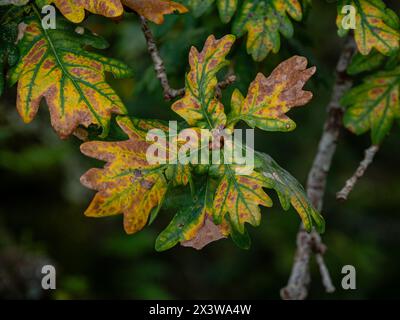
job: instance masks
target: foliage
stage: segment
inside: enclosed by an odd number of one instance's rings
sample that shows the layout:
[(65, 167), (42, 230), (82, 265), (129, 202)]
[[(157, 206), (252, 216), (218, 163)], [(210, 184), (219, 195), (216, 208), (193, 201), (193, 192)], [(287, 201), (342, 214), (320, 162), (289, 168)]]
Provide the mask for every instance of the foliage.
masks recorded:
[(54, 3), (65, 17), (72, 22), (79, 23), (83, 21), (85, 17), (85, 10), (86, 10), (92, 13), (102, 15), (109, 18), (117, 18), (123, 14), (123, 7), (124, 5), (153, 22), (159, 24), (163, 23), (165, 14), (172, 13), (176, 11), (182, 13), (187, 12), (187, 9), (183, 6), (172, 1), (164, 0), (94, 0), (85, 1), (63, 0), (37, 0), (37, 2), (40, 7)]
[(118, 78), (129, 77), (131, 72), (128, 66), (116, 60), (104, 57), (95, 53), (84, 50), (83, 46), (90, 45), (99, 49), (108, 46), (104, 40), (92, 34), (86, 30), (83, 34), (77, 34), (73, 26), (59, 19), (56, 30), (45, 30), (41, 25), (40, 20), (34, 19), (28, 22), (22, 41), (18, 44), (22, 57), (11, 73), (11, 84), (18, 82), (17, 109), (25, 123), (31, 122), (36, 115), (41, 99), (45, 98), (50, 110), (52, 125), (59, 135), (64, 138), (70, 135), (80, 124), (87, 127), (93, 123), (102, 127), (106, 136), (108, 130), (111, 113), (125, 114), (126, 110), (122, 102), (113, 90), (105, 81), (105, 72), (110, 72)]
[[(242, 36), (248, 32), (247, 43), (247, 50), (252, 56), (255, 61), (263, 61), (270, 52), (277, 53), (280, 48), (280, 33), (287, 38), (291, 38), (294, 32), (292, 23), (289, 17), (293, 18), (296, 21), (301, 21), (303, 16), (301, 2), (300, 0), (272, 0), (268, 1), (256, 0), (245, 0), (239, 8), (238, 0), (217, 0), (217, 4), (222, 23), (228, 23), (236, 11), (237, 11), (232, 28), (233, 33), (238, 36)], [(215, 0), (180, 0), (192, 10), (194, 15), (198, 17), (203, 14)]]
[(342, 100), (343, 106), (348, 107), (345, 114), (344, 121), (346, 127), (356, 134), (361, 134), (371, 129), (372, 144), (380, 144), (389, 131), (394, 121), (400, 117), (400, 104), (399, 100), (400, 88), (400, 66), (397, 67), (390, 71), (384, 71), (376, 73), (364, 79), (364, 83), (354, 88), (345, 95)]
[(355, 8), (356, 12), (355, 30), (354, 35), (357, 46), (361, 54), (368, 55), (373, 48), (386, 55), (390, 55), (399, 48), (399, 38), (400, 40), (399, 28), (400, 22), (398, 17), (395, 12), (388, 8), (382, 0), (370, 0), (366, 1), (362, 0), (340, 0), (338, 3), (338, 14), (337, 19), (338, 33), (341, 37), (349, 32), (349, 29), (344, 29), (342, 22), (344, 18), (344, 14), (342, 12), (342, 8), (347, 5), (353, 6)]
[(345, 5), (353, 5), (356, 9), (356, 20), (355, 39), (359, 52), (354, 57), (347, 71), (351, 75), (373, 71), (382, 66), (387, 70), (374, 73), (363, 79), (363, 83), (350, 90), (341, 100), (342, 105), (346, 108), (344, 119), (344, 125), (351, 131), (357, 134), (361, 134), (371, 129), (372, 144), (381, 144), (384, 138), (388, 134), (393, 123), (400, 115), (399, 93), (400, 43), (400, 18), (380, 0), (363, 1), (353, 0), (341, 0), (338, 5), (338, 15), (337, 22), (339, 35), (345, 35), (349, 30), (344, 30), (342, 26), (343, 15), (340, 9)]
[[(283, 171), (271, 160), (265, 164), (261, 171), (243, 174), (237, 173), (243, 165), (234, 164), (211, 165), (204, 183), (200, 185), (191, 205), (182, 207), (166, 230), (159, 236), (156, 246), (157, 250), (168, 249), (179, 241), (186, 243), (200, 237), (204, 243), (195, 245), (201, 247), (211, 241), (225, 237), (233, 230), (241, 234), (245, 234), (244, 223), (249, 223), (255, 226), (259, 225), (261, 217), (259, 205), (270, 207), (273, 203), (262, 188), (267, 187), (277, 189), (285, 209), (292, 203), (302, 218), (307, 229), (310, 230), (315, 220), (318, 230), (323, 231), (323, 219), (312, 207), (295, 180), (287, 172)], [(138, 121), (127, 118), (119, 118), (118, 123), (128, 136), (129, 140), (118, 142), (89, 142), (82, 145), (81, 150), (87, 155), (108, 162), (104, 170), (92, 169), (82, 177), (82, 182), (87, 186), (99, 191), (86, 213), (90, 216), (102, 216), (123, 212), (125, 229), (129, 233), (133, 233), (143, 228), (152, 210), (161, 208), (170, 181), (187, 181), (191, 179), (177, 179), (176, 173), (196, 174), (195, 169), (190, 164), (180, 170), (172, 170), (173, 174), (169, 174), (171, 164), (151, 165), (146, 161), (146, 151), (150, 146), (141, 130), (137, 128)], [(217, 73), (222, 67), (227, 65), (226, 57), (234, 41), (234, 36), (228, 35), (217, 41), (212, 35), (208, 38), (201, 53), (194, 46), (189, 53), (190, 71), (186, 77), (186, 95), (174, 103), (171, 108), (186, 120), (188, 125), (213, 130), (221, 130), (228, 124), (222, 103), (216, 98)], [(248, 95), (247, 100), (235, 101), (239, 109), (234, 108), (228, 118), (235, 119), (231, 126), (241, 119), (255, 119), (260, 112), (267, 118), (265, 125), (261, 119), (259, 124), (264, 130), (275, 131), (288, 131), (287, 121), (283, 113), (293, 106), (306, 104), (311, 98), (311, 93), (302, 91), (302, 87), (315, 70), (315, 68), (306, 69), (307, 62), (305, 58), (293, 57), (277, 67), (268, 79), (259, 74)], [(155, 121), (148, 123), (144, 120), (143, 127), (161, 128), (167, 134), (167, 128)], [(211, 237), (205, 238), (200, 234), (211, 233)]]
[[(90, 169), (81, 179), (83, 185), (98, 191), (85, 214), (95, 218), (123, 213), (125, 231), (129, 234), (136, 233), (156, 218), (164, 204), (169, 202), (177, 190), (187, 195), (188, 200), (177, 207), (175, 216), (156, 241), (156, 249), (160, 251), (168, 249), (179, 243), (200, 249), (210, 242), (230, 236), (241, 248), (249, 248), (250, 242), (245, 223), (258, 226), (261, 220), (260, 206), (271, 207), (273, 202), (263, 189), (274, 189), (284, 210), (288, 210), (291, 205), (298, 213), (308, 232), (314, 227), (321, 233), (324, 229), (324, 220), (311, 204), (300, 184), (268, 155), (256, 153), (255, 171), (247, 172), (244, 165), (232, 162), (211, 165), (177, 164), (170, 157), (167, 163), (150, 163), (145, 155), (151, 144), (146, 139), (146, 133), (151, 129), (159, 129), (166, 137), (164, 153), (168, 154), (173, 144), (188, 146), (176, 134), (172, 135), (162, 120), (142, 120), (130, 115), (122, 100), (107, 82), (106, 74), (111, 73), (116, 78), (130, 78), (133, 73), (132, 68), (118, 60), (96, 53), (93, 49), (105, 49), (108, 45), (104, 39), (78, 24), (84, 20), (88, 12), (108, 18), (120, 19), (126, 8), (157, 24), (163, 24), (165, 14), (184, 13), (191, 9), (196, 18), (205, 13), (214, 1), (181, 0), (183, 4), (164, 0), (94, 0), (79, 2), (68, 0), (38, 0), (21, 6), (6, 5), (1, 7), (0, 95), (3, 87), (3, 70), (7, 69), (7, 80), (10, 85), (18, 83), (16, 108), (24, 122), (29, 123), (36, 117), (42, 99), (47, 103), (53, 128), (61, 138), (66, 138), (80, 129), (86, 128), (90, 140), (81, 145), (81, 150), (85, 155), (107, 162), (103, 169)], [(178, 129), (192, 128), (197, 134), (207, 128), (214, 134), (221, 134), (224, 129), (233, 130), (241, 120), (251, 127), (269, 131), (289, 132), (297, 126), (286, 114), (293, 108), (307, 104), (312, 99), (312, 93), (302, 88), (316, 71), (315, 67), (307, 68), (307, 59), (296, 55), (282, 62), (266, 77), (260, 72), (250, 84), (246, 97), (237, 88), (233, 92), (229, 109), (224, 106), (218, 81), (219, 72), (230, 63), (227, 58), (236, 39), (247, 33), (247, 50), (255, 61), (261, 61), (271, 52), (276, 53), (280, 50), (281, 35), (289, 39), (294, 33), (292, 20), (301, 21), (310, 1), (290, 0), (217, 0), (216, 4), (223, 24), (232, 21), (231, 28), (234, 35), (228, 34), (217, 40), (214, 35), (209, 36), (200, 52), (193, 46), (189, 54), (190, 69), (185, 78), (184, 96), (172, 103), (171, 109), (185, 120)], [(354, 35), (359, 54), (355, 56), (347, 73), (354, 75), (371, 71), (383, 65), (388, 69), (371, 75), (344, 96), (341, 103), (347, 108), (343, 123), (352, 131), (360, 135), (371, 128), (372, 142), (379, 145), (400, 113), (399, 18), (380, 0), (340, 0), (337, 19), (338, 33), (342, 36), (349, 32), (342, 27), (343, 15), (341, 9), (344, 5), (352, 5), (357, 9)], [(54, 4), (65, 18), (57, 18), (57, 29), (47, 29), (41, 24), (40, 6)], [(124, 139), (109, 132), (112, 125), (122, 130)], [(220, 145), (212, 145), (208, 148), (223, 153)]]

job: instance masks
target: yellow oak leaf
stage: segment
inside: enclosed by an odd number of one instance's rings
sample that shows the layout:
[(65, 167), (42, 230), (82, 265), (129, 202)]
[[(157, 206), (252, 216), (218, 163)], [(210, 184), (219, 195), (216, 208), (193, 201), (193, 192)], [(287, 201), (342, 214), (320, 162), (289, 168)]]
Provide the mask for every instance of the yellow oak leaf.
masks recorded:
[(362, 134), (371, 129), (371, 138), (373, 144), (381, 144), (384, 138), (386, 137), (396, 120), (400, 119), (400, 65), (392, 70), (378, 72), (364, 79), (363, 83), (353, 88), (343, 96), (341, 103), (346, 109), (344, 117), (344, 124), (348, 129), (357, 134)]
[(213, 208), (214, 219), (218, 224), (222, 222), (226, 213), (228, 213), (231, 222), (240, 233), (244, 233), (244, 223), (247, 222), (254, 226), (258, 226), (260, 222), (261, 216), (259, 205), (270, 207), (272, 206), (272, 201), (268, 195), (263, 190), (263, 186), (266, 186), (263, 178), (261, 174), (254, 171), (251, 175), (240, 175), (236, 174), (233, 166), (225, 165), (224, 174), (220, 180), (214, 197)]
[(232, 110), (228, 117), (228, 126), (233, 127), (238, 121), (243, 120), (252, 128), (257, 127), (264, 130), (271, 131), (290, 131), (295, 129), (296, 125), (290, 118), (285, 115), (291, 108), (307, 104), (312, 98), (312, 93), (308, 91), (302, 91), (303, 87), (316, 70), (315, 66), (307, 69), (307, 59), (299, 56), (294, 56), (277, 66), (268, 78), (259, 73), (254, 81), (250, 85), (245, 99), (238, 90), (234, 91), (231, 104)]
[(188, 11), (185, 6), (175, 2), (167, 0), (39, 0), (39, 5), (42, 6), (48, 4), (54, 3), (65, 17), (72, 22), (79, 23), (83, 21), (85, 17), (85, 10), (86, 10), (94, 14), (101, 15), (110, 18), (115, 18), (120, 16), (124, 13), (123, 4), (154, 23), (160, 24), (164, 22), (164, 15), (176, 12), (183, 13)]
[(97, 48), (103, 48), (107, 45), (104, 40), (87, 32), (81, 34), (75, 33), (75, 26), (62, 20), (58, 21), (56, 30), (43, 29), (40, 20), (31, 20), (26, 28), (23, 39), (18, 43), (22, 57), (11, 73), (11, 84), (18, 82), (17, 103), (17, 109), (24, 122), (28, 123), (32, 121), (37, 113), (41, 100), (45, 99), (49, 108), (52, 126), (61, 138), (66, 138), (80, 125), (87, 126), (94, 124), (102, 127), (104, 136), (108, 131), (111, 113), (126, 114), (126, 109), (118, 96), (105, 80), (105, 72), (110, 72), (117, 78), (131, 77), (132, 71), (128, 66), (118, 61), (83, 49), (87, 44)]
[(227, 35), (217, 41), (212, 34), (206, 41), (203, 49), (200, 53), (196, 48), (192, 47), (189, 56), (190, 71), (186, 77), (185, 96), (172, 105), (172, 110), (184, 118), (189, 125), (203, 128), (212, 129), (224, 127), (226, 122), (226, 117), (222, 103), (216, 97), (216, 88), (218, 81), (216, 75), (219, 70), (227, 65), (228, 61), (225, 58), (234, 42), (235, 38), (233, 35)]
[(146, 152), (151, 144), (142, 138), (130, 122), (123, 118), (117, 122), (128, 136), (130, 140), (114, 142), (105, 142), (97, 141), (87, 142), (81, 145), (81, 150), (84, 155), (108, 162), (103, 169), (92, 168), (81, 177), (81, 183), (87, 187), (98, 191), (84, 215), (92, 217), (101, 217), (123, 213), (125, 231), (129, 234), (137, 232), (144, 227), (152, 210), (161, 204), (167, 189), (167, 181), (163, 173), (165, 169), (163, 165), (157, 164), (149, 164), (146, 157)]
[[(348, 19), (354, 19), (354, 35), (357, 46), (361, 54), (368, 55), (373, 48), (386, 55), (390, 55), (395, 51), (399, 49), (400, 35), (400, 22), (398, 17), (395, 12), (388, 8), (382, 0), (340, 0), (338, 4), (338, 10), (337, 23), (339, 36), (342, 36), (348, 33), (352, 24), (350, 22), (348, 27), (346, 23)], [(342, 9), (352, 8), (348, 11)]]
[(181, 4), (172, 1), (164, 0), (122, 0), (123, 4), (135, 11), (140, 15), (153, 22), (157, 24), (162, 24), (164, 21), (164, 15), (173, 13), (175, 12), (184, 13), (188, 11), (186, 7)]
[(123, 5), (121, 4), (121, 0), (40, 0), (36, 3), (41, 7), (45, 5), (54, 4), (67, 19), (75, 23), (79, 23), (83, 21), (85, 17), (85, 10), (86, 10), (94, 14), (101, 15), (110, 18), (121, 16), (123, 13)]

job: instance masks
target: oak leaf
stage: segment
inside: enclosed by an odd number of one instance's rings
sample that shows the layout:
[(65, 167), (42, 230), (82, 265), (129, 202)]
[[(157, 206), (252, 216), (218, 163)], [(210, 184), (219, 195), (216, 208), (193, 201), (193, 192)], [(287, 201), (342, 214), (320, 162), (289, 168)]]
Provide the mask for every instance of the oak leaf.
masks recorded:
[(123, 5), (124, 5), (130, 8), (147, 19), (155, 23), (160, 24), (164, 22), (164, 15), (176, 12), (183, 13), (187, 12), (187, 9), (181, 4), (168, 0), (39, 0), (39, 5), (42, 6), (48, 4), (54, 3), (65, 17), (72, 22), (77, 23), (82, 22), (85, 17), (85, 10), (86, 10), (94, 14), (102, 15), (106, 17), (113, 18), (121, 16), (124, 12)]
[(225, 58), (234, 42), (235, 38), (233, 35), (227, 35), (217, 41), (214, 36), (209, 36), (205, 43), (203, 50), (200, 53), (196, 48), (192, 47), (189, 55), (190, 72), (186, 75), (185, 96), (172, 105), (172, 110), (179, 114), (191, 126), (210, 129), (224, 127), (226, 122), (226, 117), (222, 103), (216, 98), (216, 88), (218, 81), (216, 75), (219, 70), (229, 63)]
[(57, 29), (44, 30), (40, 22), (34, 19), (29, 22), (22, 39), (18, 44), (22, 58), (11, 72), (11, 84), (18, 82), (17, 103), (17, 109), (24, 122), (28, 123), (33, 120), (38, 110), (41, 100), (45, 99), (49, 107), (52, 125), (60, 137), (65, 138), (71, 134), (79, 125), (87, 126), (94, 124), (103, 127), (103, 134), (107, 133), (112, 113), (125, 114), (126, 110), (122, 102), (115, 92), (105, 81), (105, 72), (111, 72), (117, 79), (132, 76), (132, 70), (123, 63), (111, 58), (107, 58), (96, 53), (84, 50), (83, 46), (89, 45), (96, 48), (104, 48), (108, 45), (103, 39), (88, 32), (81, 34), (75, 33), (75, 27), (62, 20), (57, 21)]
[(162, 24), (164, 21), (164, 15), (173, 13), (175, 12), (184, 13), (188, 11), (186, 7), (178, 3), (172, 1), (166, 0), (122, 0), (123, 4), (127, 6), (136, 12), (140, 15), (153, 22), (157, 24)]
[(67, 19), (74, 23), (79, 23), (83, 21), (85, 17), (85, 10), (89, 11), (89, 12), (111, 18), (117, 17), (123, 15), (123, 6), (120, 0), (38, 0), (37, 3), (40, 8), (46, 5), (54, 4)]
[(273, 189), (277, 192), (280, 202), (284, 210), (288, 210), (291, 204), (299, 215), (306, 230), (310, 231), (313, 225), (320, 233), (324, 232), (325, 227), (325, 223), (323, 218), (317, 210), (313, 207), (300, 183), (288, 172), (282, 168), (267, 154), (257, 152), (256, 156), (260, 163), (258, 170), (262, 175), (264, 179), (264, 184), (266, 188)]
[[(247, 50), (252, 56), (255, 61), (262, 61), (270, 52), (277, 53), (280, 48), (280, 34), (287, 38), (291, 38), (294, 32), (292, 23), (290, 18), (296, 21), (301, 21), (303, 16), (302, 8), (300, 0), (270, 0), (266, 1), (254, 0), (244, 0), (239, 8), (239, 0), (179, 0), (188, 7), (195, 17), (198, 17), (205, 13), (212, 4), (216, 2), (222, 23), (228, 23), (236, 12), (232, 32), (239, 37), (248, 33), (247, 46)], [(305, 6), (309, 5), (308, 1), (304, 1)]]
[[(400, 22), (398, 17), (395, 12), (388, 8), (382, 0), (340, 0), (338, 3), (338, 10), (337, 23), (339, 36), (343, 36), (349, 32), (349, 29), (345, 29), (343, 25), (345, 21), (346, 17), (342, 10), (344, 6), (350, 6), (355, 9), (355, 26), (354, 35), (357, 46), (361, 54), (368, 55), (373, 48), (385, 55), (390, 55), (395, 51), (399, 49), (400, 33)], [(352, 12), (347, 12), (348, 16)], [(350, 15), (348, 18), (352, 18)]]
[(292, 22), (288, 16), (297, 21), (301, 21), (303, 16), (300, 1), (296, 0), (272, 0), (268, 1), (250, 0), (245, 0), (234, 21), (233, 32), (236, 36), (241, 36), (248, 32), (247, 45), (247, 50), (252, 56), (255, 61), (262, 61), (270, 52), (277, 53), (280, 48), (280, 34), (287, 38), (291, 38), (294, 32)]
[(227, 212), (232, 223), (240, 233), (244, 233), (244, 223), (247, 222), (254, 226), (258, 226), (260, 222), (261, 216), (259, 205), (270, 207), (272, 206), (272, 201), (269, 197), (263, 190), (265, 185), (263, 177), (259, 173), (255, 172), (249, 175), (236, 175), (234, 166), (228, 165), (224, 165), (224, 174), (220, 180), (214, 197), (213, 208), (214, 220), (217, 224), (221, 224)]
[(231, 104), (232, 110), (228, 117), (228, 124), (233, 127), (238, 121), (243, 120), (252, 128), (257, 127), (264, 130), (273, 131), (290, 131), (296, 128), (295, 123), (285, 115), (291, 108), (307, 104), (313, 97), (311, 92), (302, 90), (303, 87), (316, 70), (315, 66), (306, 70), (307, 62), (306, 58), (298, 56), (294, 56), (277, 66), (268, 78), (259, 73), (254, 81), (250, 85), (245, 99), (238, 90), (234, 91)]
[(227, 237), (229, 233), (229, 226), (226, 221), (218, 225), (213, 222), (213, 199), (217, 185), (217, 181), (209, 177), (206, 182), (199, 189), (191, 204), (183, 206), (176, 214), (165, 230), (161, 232), (156, 241), (156, 250), (163, 251), (175, 246), (179, 241), (182, 246), (192, 247), (199, 250), (211, 242), (219, 240)]
[(107, 162), (104, 169), (91, 169), (81, 177), (81, 183), (87, 187), (98, 191), (84, 215), (92, 217), (101, 217), (123, 213), (125, 231), (129, 234), (134, 233), (142, 229), (147, 222), (152, 210), (160, 205), (167, 190), (167, 182), (163, 172), (163, 166), (158, 164), (149, 164), (146, 157), (146, 152), (151, 143), (145, 141), (130, 121), (125, 118), (120, 118), (117, 122), (128, 136), (130, 140), (114, 142), (105, 142), (97, 141), (87, 142), (81, 145), (81, 151), (86, 155)]
[(389, 132), (394, 121), (400, 118), (400, 104), (399, 100), (400, 92), (400, 66), (398, 66), (390, 71), (382, 71), (365, 78), (362, 84), (353, 88), (342, 98), (341, 103), (346, 109), (344, 117), (344, 125), (351, 131), (357, 134), (362, 134), (371, 129), (372, 144), (380, 144)]

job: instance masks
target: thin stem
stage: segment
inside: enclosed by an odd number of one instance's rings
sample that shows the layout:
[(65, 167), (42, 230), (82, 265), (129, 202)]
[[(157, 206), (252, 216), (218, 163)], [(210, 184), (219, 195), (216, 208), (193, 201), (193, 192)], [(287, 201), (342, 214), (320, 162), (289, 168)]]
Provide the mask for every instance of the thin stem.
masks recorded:
[(369, 148), (365, 150), (365, 154), (364, 158), (360, 163), (357, 169), (352, 176), (352, 177), (347, 180), (344, 187), (336, 194), (336, 198), (339, 200), (343, 201), (347, 200), (348, 197), (351, 192), (355, 186), (358, 180), (363, 176), (366, 171), (368, 167), (373, 161), (375, 156), (379, 149), (379, 145), (373, 145), (369, 147)]

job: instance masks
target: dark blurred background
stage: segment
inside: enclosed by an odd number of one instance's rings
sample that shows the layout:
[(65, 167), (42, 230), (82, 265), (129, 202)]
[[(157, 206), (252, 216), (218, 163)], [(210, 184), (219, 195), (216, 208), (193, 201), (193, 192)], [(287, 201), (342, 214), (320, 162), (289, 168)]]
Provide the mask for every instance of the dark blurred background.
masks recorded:
[[(278, 203), (276, 195), (271, 192), (275, 205), (272, 209), (264, 209), (262, 222), (259, 228), (247, 227), (253, 240), (249, 251), (240, 250), (229, 239), (213, 243), (200, 251), (178, 246), (166, 252), (158, 253), (153, 249), (156, 236), (168, 224), (174, 212), (162, 211), (153, 225), (132, 236), (125, 235), (122, 226), (122, 215), (100, 219), (87, 218), (83, 214), (94, 193), (80, 185), (79, 177), (95, 163), (80, 153), (78, 140), (72, 137), (66, 141), (59, 140), (50, 126), (47, 108), (44, 104), (32, 124), (24, 125), (15, 111), (15, 86), (0, 99), (0, 298), (61, 299), (105, 298), (154, 299), (250, 298), (265, 299), (279, 299), (279, 289), (286, 284), (291, 269), (299, 220), (294, 210), (283, 212)], [(335, 194), (354, 170), (363, 156), (363, 150), (370, 145), (369, 135), (355, 136), (343, 130), (330, 174), (323, 213), (328, 221), (324, 239), (328, 247), (326, 261), (337, 289), (332, 295), (324, 292), (316, 265), (312, 263), (312, 280), (309, 297), (326, 299), (399, 298), (400, 271), (400, 172), (397, 168), (400, 160), (399, 127), (395, 125), (372, 165), (346, 203), (337, 203)], [(255, 148), (269, 154), (304, 185), (317, 147), (334, 79), (334, 69), (344, 41), (336, 33), (336, 4), (332, 1), (314, 1), (302, 23), (295, 23), (295, 37), (289, 40), (283, 38), (280, 54), (270, 54), (262, 63), (256, 63), (246, 54), (244, 37), (238, 40), (230, 56), (238, 79), (235, 85), (222, 93), (227, 106), (234, 87), (239, 87), (244, 94), (258, 71), (267, 75), (278, 63), (295, 54), (304, 55), (319, 70), (307, 87), (315, 94), (310, 105), (292, 110), (289, 114), (299, 125), (292, 133), (272, 133), (257, 131)], [(102, 53), (128, 63), (136, 72), (131, 80), (109, 80), (126, 104), (131, 115), (147, 118), (178, 119), (165, 101), (151, 63), (137, 17), (128, 13), (122, 21), (116, 22), (91, 15), (84, 24), (110, 41), (110, 48)], [(206, 15), (196, 19), (189, 14), (169, 16), (163, 26), (152, 25), (173, 86), (182, 88), (187, 67), (187, 55), (191, 44), (201, 48), (209, 33), (220, 37), (230, 32), (230, 25), (222, 25), (214, 6)], [(43, 265), (51, 263), (57, 267), (57, 290), (45, 293), (41, 288), (38, 273)], [(355, 265), (357, 272), (357, 290), (341, 290), (342, 265)], [(399, 13), (399, 2), (387, 1), (388, 5)]]

